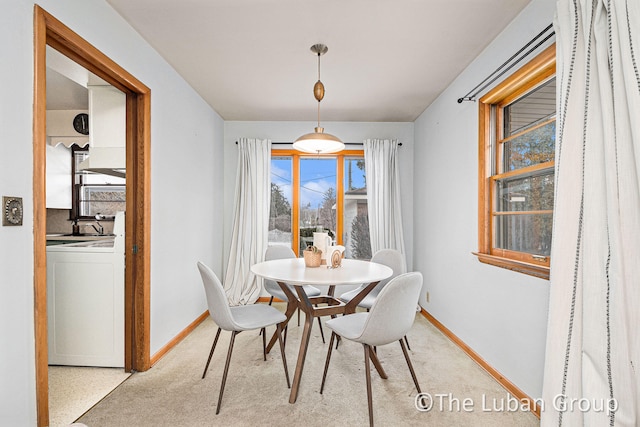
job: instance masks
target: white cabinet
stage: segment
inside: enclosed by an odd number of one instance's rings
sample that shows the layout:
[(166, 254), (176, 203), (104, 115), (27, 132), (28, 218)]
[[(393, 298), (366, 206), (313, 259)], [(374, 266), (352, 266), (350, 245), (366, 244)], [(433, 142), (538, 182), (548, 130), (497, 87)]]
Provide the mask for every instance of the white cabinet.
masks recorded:
[(72, 187), (71, 160), (72, 162), (71, 150), (64, 145), (61, 144), (55, 147), (48, 145), (46, 147), (46, 208), (71, 209), (72, 205)]
[(89, 158), (79, 165), (80, 169), (98, 170), (103, 169), (126, 169), (126, 94), (111, 86), (89, 86), (89, 119), (90, 139)]

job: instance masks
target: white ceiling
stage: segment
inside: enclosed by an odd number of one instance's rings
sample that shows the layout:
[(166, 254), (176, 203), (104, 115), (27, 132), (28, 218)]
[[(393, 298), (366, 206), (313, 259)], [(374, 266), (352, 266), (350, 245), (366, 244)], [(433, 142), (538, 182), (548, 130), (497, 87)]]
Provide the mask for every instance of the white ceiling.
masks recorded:
[(88, 110), (89, 96), (87, 86), (92, 85), (110, 85), (105, 81), (49, 46), (46, 47), (46, 106), (47, 110)]
[(71, 80), (63, 74), (47, 66), (46, 75), (46, 96), (47, 110), (88, 110), (88, 92), (87, 88)]
[(328, 46), (328, 53), (321, 58), (321, 78), (327, 91), (321, 106), (321, 121), (413, 121), (531, 0), (107, 0), (186, 80), (225, 120), (270, 121), (312, 121), (316, 119), (317, 107), (312, 88), (317, 78), (317, 57), (309, 51), (313, 44), (322, 43)]

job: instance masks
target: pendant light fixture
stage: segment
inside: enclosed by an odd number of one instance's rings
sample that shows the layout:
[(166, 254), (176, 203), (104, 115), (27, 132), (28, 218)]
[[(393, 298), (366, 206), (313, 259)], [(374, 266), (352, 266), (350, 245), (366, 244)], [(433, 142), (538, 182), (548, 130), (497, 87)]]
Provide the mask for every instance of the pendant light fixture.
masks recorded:
[(324, 132), (324, 128), (320, 127), (320, 103), (324, 96), (324, 86), (320, 79), (320, 57), (325, 54), (328, 50), (327, 46), (320, 44), (314, 44), (310, 49), (312, 53), (317, 54), (318, 60), (318, 80), (315, 84), (313, 90), (315, 99), (318, 101), (318, 124), (315, 128), (315, 132), (303, 135), (296, 140), (293, 144), (293, 148), (299, 151), (316, 154), (335, 153), (344, 150), (344, 143), (338, 138), (333, 135)]

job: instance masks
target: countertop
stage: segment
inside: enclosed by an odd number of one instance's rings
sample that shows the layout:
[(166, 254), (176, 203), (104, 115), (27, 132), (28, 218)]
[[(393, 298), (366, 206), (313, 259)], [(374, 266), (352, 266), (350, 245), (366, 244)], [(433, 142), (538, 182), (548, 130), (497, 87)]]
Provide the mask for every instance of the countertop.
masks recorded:
[(55, 240), (75, 242), (86, 241), (91, 241), (109, 239), (113, 239), (115, 236), (115, 234), (105, 234), (101, 235), (97, 234), (85, 234), (77, 235), (65, 234), (61, 234), (54, 233), (52, 234), (47, 234), (46, 237), (47, 240)]
[(61, 242), (57, 239), (55, 244), (47, 245), (47, 252), (114, 252), (114, 246), (115, 238), (102, 236), (100, 239), (86, 240), (82, 241), (72, 240)]

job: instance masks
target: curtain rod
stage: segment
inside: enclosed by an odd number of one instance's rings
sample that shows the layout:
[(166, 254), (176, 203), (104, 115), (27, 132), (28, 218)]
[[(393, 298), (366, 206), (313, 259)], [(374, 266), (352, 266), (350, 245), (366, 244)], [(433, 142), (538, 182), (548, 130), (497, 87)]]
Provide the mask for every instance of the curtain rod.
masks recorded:
[(475, 97), (495, 81), (515, 66), (525, 58), (532, 52), (556, 34), (554, 30), (553, 30), (534, 46), (526, 52), (514, 62), (509, 65), (508, 64), (512, 61), (526, 49), (534, 43), (553, 27), (553, 24), (550, 24), (517, 52), (495, 70), (481, 82), (468, 92), (465, 96), (458, 98), (457, 102), (461, 103), (464, 101), (475, 101)]
[[(291, 142), (272, 142), (272, 145), (290, 145), (293, 143)], [(346, 142), (345, 145), (363, 145), (363, 143), (357, 143), (353, 142), (353, 143)], [(399, 141), (398, 146), (401, 146), (404, 145), (400, 142)], [(236, 146), (238, 142), (239, 141), (235, 141)]]

